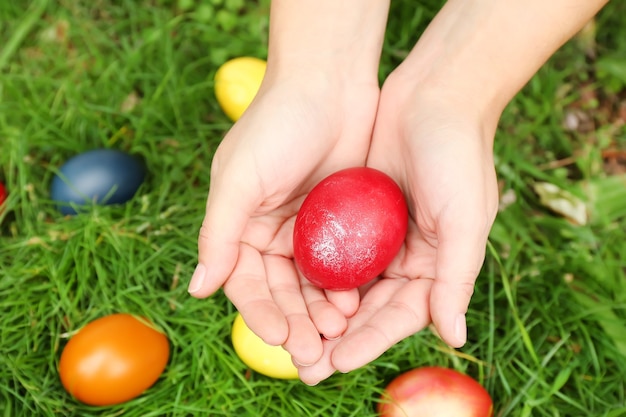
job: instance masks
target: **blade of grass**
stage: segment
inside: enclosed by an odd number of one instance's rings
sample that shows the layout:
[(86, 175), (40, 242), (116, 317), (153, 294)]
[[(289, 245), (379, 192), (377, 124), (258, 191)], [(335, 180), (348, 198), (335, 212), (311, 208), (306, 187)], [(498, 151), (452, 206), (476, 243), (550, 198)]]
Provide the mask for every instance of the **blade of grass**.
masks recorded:
[(42, 16), (48, 4), (48, 0), (38, 0), (33, 3), (27, 11), (24, 18), (19, 24), (13, 32), (11, 37), (5, 42), (4, 42), (0, 51), (0, 72), (2, 72), (23, 41), (29, 34), (33, 28)]
[(540, 362), (532, 341), (520, 316), (513, 296), (509, 278), (506, 273), (499, 255), (494, 246), (488, 241), (488, 246), (489, 252), (500, 268), (501, 280), (506, 297), (512, 314), (518, 330), (519, 331), (527, 351), (530, 355), (537, 366)]

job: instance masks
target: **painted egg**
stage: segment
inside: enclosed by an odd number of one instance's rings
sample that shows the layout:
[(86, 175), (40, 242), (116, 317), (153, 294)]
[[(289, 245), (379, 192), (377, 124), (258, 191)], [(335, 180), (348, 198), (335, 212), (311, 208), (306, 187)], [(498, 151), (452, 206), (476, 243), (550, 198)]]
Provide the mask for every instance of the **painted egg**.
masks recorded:
[(7, 195), (7, 192), (5, 187), (3, 183), (0, 182), (0, 206), (3, 204), (6, 199)]
[(253, 100), (259, 89), (265, 74), (266, 66), (266, 61), (253, 57), (238, 57), (228, 61), (221, 66), (216, 73), (214, 87), (217, 100), (224, 113), (233, 121), (237, 121), (242, 115)]
[(74, 397), (80, 401), (90, 405), (105, 406), (122, 403), (139, 396), (156, 382), (165, 368), (169, 358), (169, 343), (166, 336), (145, 319), (124, 313), (103, 316), (89, 323), (73, 336), (64, 348), (59, 361), (59, 372), (61, 381), (65, 389)]
[(144, 180), (146, 174), (144, 164), (138, 159), (121, 151), (109, 149), (97, 149), (80, 154), (67, 161), (60, 169), (58, 174), (53, 178), (51, 186), (51, 198), (56, 202), (62, 214), (76, 214), (78, 206), (85, 206), (95, 203), (104, 205), (119, 204), (124, 203), (133, 197)]
[(378, 417), (385, 417), (452, 416), (459, 417), (493, 417), (493, 401), (486, 389), (477, 381), (471, 377), (456, 370), (434, 366), (429, 366), (410, 370), (394, 378), (387, 386), (377, 405)]
[(281, 346), (276, 346), (268, 345), (247, 326), (241, 314), (237, 314), (232, 327), (232, 341), (235, 351), (241, 360), (253, 370), (269, 377), (280, 379), (298, 379), (298, 371), (291, 359), (291, 355)]
[(314, 187), (305, 199), (296, 218), (293, 237), (294, 258), (299, 269), (306, 278), (318, 287), (333, 290), (345, 290), (355, 288), (369, 282), (384, 271), (399, 251), (406, 236), (408, 225), (408, 209), (402, 191), (392, 178), (380, 171), (365, 166), (341, 170), (327, 177)]

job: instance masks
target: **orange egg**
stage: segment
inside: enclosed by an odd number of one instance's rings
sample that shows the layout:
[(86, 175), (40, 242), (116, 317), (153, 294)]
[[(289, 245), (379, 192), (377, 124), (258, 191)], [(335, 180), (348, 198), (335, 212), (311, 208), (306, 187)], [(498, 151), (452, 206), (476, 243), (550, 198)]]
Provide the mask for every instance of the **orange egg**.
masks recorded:
[(122, 403), (138, 396), (157, 381), (169, 359), (169, 343), (167, 337), (144, 319), (128, 314), (113, 314), (90, 322), (71, 338), (62, 352), (59, 365), (59, 371), (62, 384), (69, 393), (80, 401), (91, 405), (102, 406)]

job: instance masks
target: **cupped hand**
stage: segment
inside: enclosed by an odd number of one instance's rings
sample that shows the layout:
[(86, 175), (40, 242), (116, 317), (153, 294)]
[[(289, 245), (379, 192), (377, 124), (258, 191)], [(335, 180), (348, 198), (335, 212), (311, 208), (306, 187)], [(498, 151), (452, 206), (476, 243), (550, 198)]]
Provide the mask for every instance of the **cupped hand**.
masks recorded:
[(453, 347), (461, 347), (466, 341), (465, 316), (479, 271), (483, 263), (487, 238), (497, 211), (498, 195), (492, 150), (496, 116), (480, 114), (467, 98), (445, 93), (445, 87), (432, 92), (427, 88), (409, 89), (410, 82), (393, 74), (383, 86), (373, 139), (366, 165), (384, 171), (394, 178), (404, 191), (410, 211), (410, 223), (405, 243), (397, 256), (379, 280), (362, 290), (362, 298), (357, 313), (348, 319), (348, 328), (342, 337), (333, 341), (324, 340), (324, 355), (316, 365), (300, 368), (301, 380), (314, 385), (336, 371), (347, 372), (369, 363), (399, 341), (423, 329), (432, 322), (443, 340)]
[(346, 316), (352, 315), (358, 306), (358, 293), (327, 294), (311, 285), (299, 276), (293, 261), (292, 233), (296, 214), (308, 191), (325, 176), (340, 169), (365, 164), (379, 96), (377, 81), (368, 84), (337, 81), (319, 72), (273, 78), (269, 66), (268, 73), (257, 96), (241, 118), (226, 135), (216, 152), (211, 167), (211, 179), (205, 216), (199, 235), (199, 261), (189, 286), (190, 295), (201, 298), (211, 295), (221, 287), (240, 312), (250, 328), (270, 345), (281, 345), (290, 352), (296, 363), (310, 364), (316, 362), (322, 354), (321, 334), (333, 339), (343, 333), (347, 325)]

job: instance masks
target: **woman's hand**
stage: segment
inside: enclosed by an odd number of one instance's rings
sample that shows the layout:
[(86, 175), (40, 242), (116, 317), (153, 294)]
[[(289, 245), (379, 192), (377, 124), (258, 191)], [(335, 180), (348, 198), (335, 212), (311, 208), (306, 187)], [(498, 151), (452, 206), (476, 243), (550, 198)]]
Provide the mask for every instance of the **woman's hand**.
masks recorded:
[(299, 368), (302, 381), (314, 384), (327, 377), (335, 370), (347, 372), (369, 363), (397, 342), (421, 330), (433, 322), (443, 340), (454, 347), (461, 347), (466, 341), (465, 313), (468, 307), (476, 279), (484, 259), (486, 241), (497, 211), (498, 195), (492, 152), (495, 124), (486, 124), (483, 116), (462, 97), (446, 96), (442, 91), (410, 90), (408, 81), (399, 76), (392, 76), (383, 87), (374, 134), (367, 165), (382, 170), (394, 178), (404, 191), (410, 209), (410, 224), (405, 242), (398, 255), (379, 280), (362, 290), (362, 299), (357, 313), (349, 319), (346, 333), (337, 341), (324, 341), (324, 358), (313, 366)]
[(226, 136), (216, 152), (213, 162), (206, 215), (200, 232), (199, 245), (199, 263), (190, 286), (190, 293), (196, 297), (206, 297), (222, 286), (251, 329), (272, 345), (283, 345), (298, 363), (310, 364), (318, 360), (322, 350), (320, 333), (332, 339), (343, 333), (347, 324), (345, 316), (355, 313), (358, 301), (356, 293), (333, 299), (339, 309), (327, 301), (325, 293), (300, 279), (293, 262), (292, 236), (295, 217), (303, 199), (311, 188), (324, 177), (342, 168), (365, 165), (379, 94), (378, 84), (336, 84), (323, 74), (303, 74), (302, 78), (294, 77), (263, 85), (251, 106)]
[(327, 293), (314, 287), (298, 275), (293, 259), (292, 233), (296, 214), (308, 191), (327, 175), (344, 168), (364, 165), (370, 142), (379, 96), (377, 73), (390, 0), (299, 0), (275, 0), (271, 3), (268, 66), (260, 91), (249, 108), (226, 136), (216, 152), (211, 169), (211, 181), (206, 212), (199, 238), (199, 262), (189, 286), (190, 293), (197, 297), (206, 297), (222, 286), (251, 329), (269, 344), (284, 346), (296, 363), (309, 364), (316, 362), (322, 354), (322, 335), (332, 339), (343, 333), (347, 325), (346, 318), (354, 313), (358, 305), (358, 291), (340, 294)]
[(346, 372), (370, 362), (398, 341), (422, 329), (432, 321), (444, 341), (457, 348), (466, 342), (465, 314), (474, 288), (474, 283), (483, 261), (486, 241), (497, 210), (498, 196), (492, 154), (492, 145), (498, 119), (505, 106), (553, 52), (572, 36), (605, 4), (606, 0), (557, 0), (547, 3), (539, 0), (481, 1), (449, 0), (431, 23), (409, 55), (390, 77), (383, 87), (372, 144), (367, 164), (390, 174), (403, 187), (410, 209), (411, 219), (405, 245), (380, 280), (362, 290), (363, 296), (357, 313), (348, 319), (348, 327), (343, 337), (334, 341), (324, 341), (324, 355), (314, 366), (300, 368), (300, 376), (305, 382), (314, 384), (329, 376), (336, 370)]

